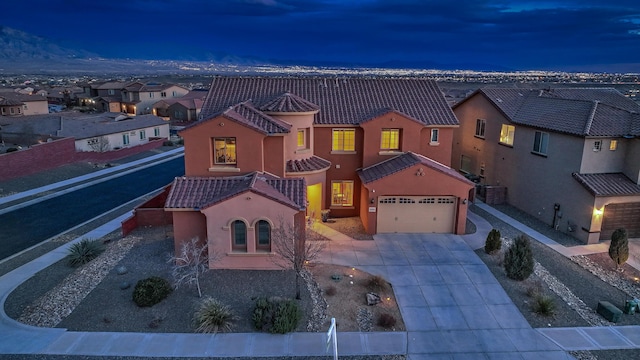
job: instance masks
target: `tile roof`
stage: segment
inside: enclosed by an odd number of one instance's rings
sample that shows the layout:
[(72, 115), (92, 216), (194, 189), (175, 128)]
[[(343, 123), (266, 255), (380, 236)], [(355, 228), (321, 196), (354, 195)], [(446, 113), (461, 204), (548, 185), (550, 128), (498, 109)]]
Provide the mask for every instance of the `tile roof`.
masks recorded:
[(388, 176), (406, 169), (412, 166), (419, 164), (426, 166), (434, 170), (441, 172), (458, 180), (472, 185), (474, 184), (455, 170), (445, 165), (424, 156), (411, 152), (407, 152), (402, 154), (362, 169), (357, 170), (358, 175), (364, 184), (372, 182)]
[(222, 177), (176, 177), (173, 184), (165, 204), (165, 208), (172, 209), (204, 209), (246, 192), (253, 192), (298, 210), (304, 210), (306, 206), (306, 184), (303, 178), (276, 178), (254, 172), (244, 176)]
[(12, 99), (8, 99), (4, 97), (0, 97), (0, 106), (19, 106), (23, 105), (23, 102), (16, 100)]
[(623, 136), (627, 135), (640, 136), (640, 105), (627, 98), (614, 89), (604, 88), (583, 88), (536, 90), (532, 89), (497, 88), (483, 88), (478, 91), (496, 106), (513, 123), (579, 136)]
[(286, 173), (300, 173), (317, 171), (326, 170), (331, 166), (331, 162), (329, 161), (314, 155), (309, 158), (298, 160), (288, 160), (286, 163)]
[(312, 103), (296, 95), (287, 92), (275, 98), (260, 106), (260, 110), (269, 113), (293, 113), (316, 112), (321, 108), (317, 105)]
[(373, 117), (383, 109), (393, 109), (425, 125), (460, 125), (457, 120), (435, 81), (426, 79), (412, 78), (353, 78), (333, 79), (317, 77), (217, 77), (212, 80), (211, 86), (202, 111), (202, 118), (206, 119), (240, 102), (250, 100), (259, 107), (265, 104), (284, 93), (291, 93), (319, 106), (321, 110), (315, 116), (315, 124), (349, 124), (356, 125)]
[(634, 182), (622, 173), (608, 173), (586, 174), (572, 173), (573, 177), (592, 194), (595, 196), (635, 196), (640, 195), (640, 186)]
[(222, 112), (205, 120), (197, 122), (186, 128), (190, 128), (198, 126), (218, 116), (222, 116), (265, 134), (281, 134), (288, 133), (292, 125), (281, 120), (268, 115), (255, 108), (249, 100), (230, 107)]

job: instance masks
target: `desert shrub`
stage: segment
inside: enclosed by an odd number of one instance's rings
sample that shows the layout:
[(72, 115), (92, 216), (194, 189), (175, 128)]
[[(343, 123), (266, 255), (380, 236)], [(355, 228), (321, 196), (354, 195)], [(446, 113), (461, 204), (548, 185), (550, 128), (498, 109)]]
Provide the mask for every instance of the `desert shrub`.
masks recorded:
[(539, 296), (543, 291), (543, 286), (541, 282), (542, 281), (537, 280), (536, 281), (532, 281), (527, 284), (526, 288), (526, 292), (527, 296), (533, 298)]
[(541, 295), (537, 295), (533, 303), (533, 311), (538, 314), (544, 316), (550, 316), (554, 315), (556, 307), (553, 298), (547, 296)]
[(138, 281), (133, 292), (133, 301), (140, 307), (150, 307), (164, 300), (173, 290), (171, 284), (165, 279), (154, 276)]
[(512, 279), (519, 281), (525, 280), (533, 273), (534, 267), (534, 261), (530, 241), (525, 235), (520, 235), (515, 239), (513, 244), (506, 250), (504, 257), (504, 266), (507, 276)]
[(388, 283), (382, 276), (378, 275), (371, 275), (366, 281), (366, 286), (369, 290), (374, 291), (381, 291), (387, 289), (389, 285)]
[(6, 149), (6, 153), (9, 153), (18, 151), (20, 149), (13, 147), (8, 148)]
[(85, 238), (79, 242), (74, 244), (69, 248), (67, 257), (67, 261), (70, 266), (76, 267), (85, 264), (99, 256), (105, 249), (104, 245), (101, 241), (97, 240), (91, 240)]
[(501, 249), (502, 244), (500, 231), (496, 229), (492, 229), (489, 233), (486, 240), (484, 249), (487, 254), (491, 254)]
[(168, 140), (164, 140), (166, 141), (163, 141), (163, 146), (172, 146), (174, 145), (172, 141)]
[(252, 319), (255, 327), (259, 330), (282, 334), (290, 332), (295, 330), (299, 321), (302, 316), (301, 310), (296, 302), (290, 299), (285, 299), (274, 297), (272, 298), (258, 298), (252, 315)]
[(337, 291), (336, 287), (332, 285), (325, 290), (325, 294), (328, 296), (332, 296), (336, 295)]
[(378, 318), (377, 323), (380, 326), (386, 329), (389, 329), (395, 326), (396, 322), (396, 318), (392, 315), (387, 313), (381, 313)]
[(627, 231), (623, 228), (619, 228), (614, 231), (612, 235), (609, 250), (608, 249), (609, 256), (616, 264), (616, 268), (618, 268), (628, 260), (629, 254), (629, 249)]
[(238, 319), (231, 308), (216, 299), (209, 297), (205, 297), (200, 303), (199, 307), (194, 316), (194, 322), (197, 332), (208, 333), (216, 333), (219, 331), (225, 332), (231, 330), (233, 326), (233, 322)]

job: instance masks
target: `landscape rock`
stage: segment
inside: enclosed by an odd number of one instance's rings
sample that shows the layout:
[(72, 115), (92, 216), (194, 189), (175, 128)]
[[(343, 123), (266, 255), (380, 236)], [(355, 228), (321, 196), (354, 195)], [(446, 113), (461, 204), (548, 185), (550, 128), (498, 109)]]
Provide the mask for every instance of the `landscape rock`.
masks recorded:
[(366, 294), (366, 296), (367, 304), (370, 306), (375, 305), (381, 302), (382, 301), (379, 295), (375, 293), (371, 292), (370, 292)]

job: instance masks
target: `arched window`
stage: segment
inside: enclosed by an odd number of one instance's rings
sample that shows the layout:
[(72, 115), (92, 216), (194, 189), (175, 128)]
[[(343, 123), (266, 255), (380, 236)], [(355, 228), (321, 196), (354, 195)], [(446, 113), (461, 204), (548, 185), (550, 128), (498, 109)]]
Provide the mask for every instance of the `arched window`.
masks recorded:
[(270, 223), (264, 220), (261, 220), (257, 222), (255, 229), (256, 237), (256, 244), (257, 250), (266, 251), (271, 251), (271, 228)]
[(232, 242), (233, 240), (232, 247), (233, 251), (242, 251), (247, 252), (247, 229), (246, 225), (243, 221), (239, 220), (235, 220), (232, 224)]

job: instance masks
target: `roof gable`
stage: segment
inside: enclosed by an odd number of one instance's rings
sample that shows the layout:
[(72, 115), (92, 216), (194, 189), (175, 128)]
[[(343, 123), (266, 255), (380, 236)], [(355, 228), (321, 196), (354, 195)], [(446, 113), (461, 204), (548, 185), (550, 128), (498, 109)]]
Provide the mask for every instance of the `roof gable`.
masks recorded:
[(187, 127), (183, 131), (199, 126), (209, 121), (221, 116), (266, 135), (271, 134), (281, 134), (288, 133), (292, 125), (281, 120), (268, 115), (255, 108), (249, 100), (235, 105), (220, 113), (204, 120), (195, 123)]
[(308, 102), (319, 106), (320, 110), (315, 119), (316, 124), (356, 125), (379, 114), (381, 110), (393, 109), (426, 125), (459, 125), (457, 120), (435, 81), (426, 79), (410, 78), (354, 78), (332, 79), (313, 77), (217, 77), (212, 80), (210, 89), (202, 110), (202, 118), (207, 119), (233, 105), (250, 99), (258, 107), (268, 104), (283, 93), (294, 94)]
[(306, 185), (304, 179), (300, 178), (273, 179), (258, 173), (252, 173), (246, 176), (224, 177), (176, 177), (165, 204), (165, 208), (172, 209), (193, 209), (198, 210), (207, 208), (246, 192), (253, 192), (297, 210), (304, 210), (306, 206)]
[(427, 157), (411, 152), (407, 152), (402, 154), (362, 169), (357, 170), (358, 175), (364, 184), (367, 184), (402, 171), (416, 165), (420, 164), (442, 173), (457, 180), (473, 185), (473, 183), (451, 168)]

